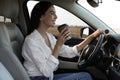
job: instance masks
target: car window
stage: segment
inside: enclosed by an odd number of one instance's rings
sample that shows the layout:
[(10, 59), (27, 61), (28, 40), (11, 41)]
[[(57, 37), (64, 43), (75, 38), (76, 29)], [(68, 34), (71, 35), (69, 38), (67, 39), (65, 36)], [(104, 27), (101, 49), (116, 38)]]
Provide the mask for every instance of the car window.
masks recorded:
[[(58, 35), (57, 26), (63, 24), (67, 24), (71, 27), (69, 27), (71, 33), (71, 37), (81, 38), (80, 37), (80, 28), (85, 27), (83, 26), (87, 27), (86, 26), (88, 27), (88, 25), (80, 19), (71, 13), (64, 9), (60, 7), (55, 5), (55, 7), (57, 18), (56, 23), (56, 27), (52, 28), (49, 28), (48, 32), (49, 32), (55, 35)], [(32, 8), (33, 8), (36, 3), (38, 3), (38, 1), (28, 1), (27, 6), (29, 11), (29, 15), (31, 15)]]
[(120, 15), (120, 9), (119, 11), (120, 6), (120, 2), (115, 0), (101, 0), (101, 1), (98, 6), (99, 7), (93, 7), (88, 4), (87, 0), (78, 0), (78, 3), (91, 12), (101, 20), (105, 23), (116, 32), (119, 33), (120, 33), (120, 21), (119, 23)]
[[(56, 21), (56, 25), (59, 25), (64, 24), (64, 23), (69, 25), (70, 33), (71, 31), (71, 36), (74, 37), (80, 38), (80, 28), (84, 27), (85, 26), (89, 26), (87, 24), (80, 19), (76, 17), (76, 16), (64, 9), (60, 7), (56, 6), (55, 6), (57, 17), (58, 17)], [(53, 32), (55, 33), (52, 33), (56, 35), (56, 31), (58, 35), (57, 28), (56, 30), (57, 27), (53, 29), (51, 27), (50, 29), (51, 31), (49, 32)]]

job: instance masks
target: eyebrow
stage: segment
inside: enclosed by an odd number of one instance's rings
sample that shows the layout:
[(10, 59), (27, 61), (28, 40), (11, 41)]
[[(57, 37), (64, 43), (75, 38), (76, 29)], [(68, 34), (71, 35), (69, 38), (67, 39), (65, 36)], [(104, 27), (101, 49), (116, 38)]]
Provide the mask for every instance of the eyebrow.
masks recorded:
[(50, 12), (54, 12), (54, 13), (56, 12), (51, 10)]

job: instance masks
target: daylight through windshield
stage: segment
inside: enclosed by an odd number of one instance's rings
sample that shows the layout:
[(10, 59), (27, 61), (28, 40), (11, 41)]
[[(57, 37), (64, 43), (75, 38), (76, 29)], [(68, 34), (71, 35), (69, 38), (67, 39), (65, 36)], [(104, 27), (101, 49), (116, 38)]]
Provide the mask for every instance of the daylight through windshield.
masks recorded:
[(102, 0), (102, 3), (99, 3), (99, 6), (95, 8), (89, 5), (87, 1), (88, 0), (78, 0), (78, 3), (87, 9), (95, 15), (104, 22), (115, 31), (115, 32), (120, 33), (120, 21), (119, 23), (120, 19), (119, 21), (120, 17), (120, 9), (119, 11), (120, 5), (120, 1), (110, 0)]

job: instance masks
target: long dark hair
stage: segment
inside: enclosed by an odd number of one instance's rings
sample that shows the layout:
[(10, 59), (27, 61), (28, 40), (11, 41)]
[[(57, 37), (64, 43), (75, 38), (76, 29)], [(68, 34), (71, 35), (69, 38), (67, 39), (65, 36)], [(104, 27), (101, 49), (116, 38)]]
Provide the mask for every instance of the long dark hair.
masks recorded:
[(53, 5), (51, 2), (45, 1), (40, 1), (40, 2), (36, 4), (32, 11), (31, 15), (30, 24), (30, 28), (29, 35), (32, 31), (33, 33), (33, 30), (38, 28), (40, 21), (41, 16), (45, 14), (45, 13), (49, 8), (50, 7)]

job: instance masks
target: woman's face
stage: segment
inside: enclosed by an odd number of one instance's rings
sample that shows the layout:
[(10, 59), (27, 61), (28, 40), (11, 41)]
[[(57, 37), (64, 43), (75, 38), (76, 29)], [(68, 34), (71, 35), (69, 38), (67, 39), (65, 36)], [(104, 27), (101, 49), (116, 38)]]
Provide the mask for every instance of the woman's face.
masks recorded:
[(43, 23), (47, 26), (52, 27), (55, 25), (55, 22), (57, 18), (56, 12), (54, 6), (51, 6), (45, 13), (42, 17), (41, 15), (40, 21)]

